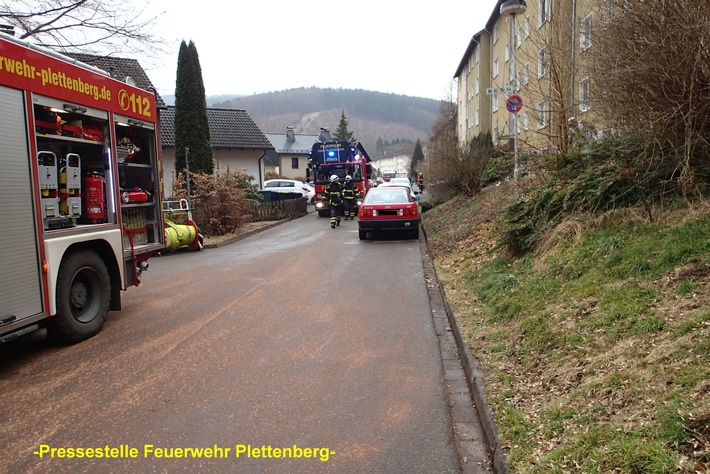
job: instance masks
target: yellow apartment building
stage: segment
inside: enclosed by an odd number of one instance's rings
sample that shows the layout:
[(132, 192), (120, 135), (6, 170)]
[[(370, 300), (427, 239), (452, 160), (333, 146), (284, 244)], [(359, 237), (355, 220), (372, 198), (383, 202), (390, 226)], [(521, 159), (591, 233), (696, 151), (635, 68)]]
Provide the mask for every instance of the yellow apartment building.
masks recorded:
[[(613, 2), (593, 0), (505, 0), (492, 2), (492, 11), (484, 29), (474, 34), (453, 77), (457, 82), (458, 138), (462, 144), (482, 133), (490, 133), (495, 144), (507, 149), (512, 149), (512, 138), (516, 133), (521, 154), (555, 150), (566, 150), (575, 134), (592, 122), (591, 103), (592, 80), (586, 72), (585, 54), (592, 46), (593, 25)], [(506, 101), (515, 94), (522, 99), (522, 106), (516, 114), (509, 112)]]

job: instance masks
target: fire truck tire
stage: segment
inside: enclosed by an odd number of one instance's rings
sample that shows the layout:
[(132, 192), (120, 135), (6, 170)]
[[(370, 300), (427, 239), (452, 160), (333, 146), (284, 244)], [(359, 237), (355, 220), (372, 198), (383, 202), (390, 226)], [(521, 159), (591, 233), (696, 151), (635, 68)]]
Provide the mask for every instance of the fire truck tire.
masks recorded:
[(88, 250), (80, 250), (66, 256), (60, 266), (57, 277), (56, 296), (56, 315), (48, 319), (48, 336), (55, 342), (63, 344), (73, 344), (89, 338), (97, 334), (101, 329), (106, 319), (109, 310), (111, 289), (110, 277), (106, 266), (102, 259), (95, 252)]

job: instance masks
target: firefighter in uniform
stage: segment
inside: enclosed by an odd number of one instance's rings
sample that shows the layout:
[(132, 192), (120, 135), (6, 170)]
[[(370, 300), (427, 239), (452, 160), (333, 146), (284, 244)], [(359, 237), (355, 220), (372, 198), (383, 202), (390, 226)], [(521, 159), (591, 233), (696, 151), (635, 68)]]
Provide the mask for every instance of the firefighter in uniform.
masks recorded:
[(344, 212), (345, 220), (354, 220), (355, 214), (355, 206), (356, 198), (359, 197), (359, 191), (352, 180), (352, 176), (348, 175), (345, 178), (345, 183), (343, 184), (342, 195), (344, 207)]
[(330, 214), (330, 223), (332, 229), (340, 225), (343, 204), (342, 195), (342, 186), (338, 180), (338, 176), (334, 174), (330, 178), (330, 182), (324, 191), (324, 196), (329, 204)]
[(417, 178), (417, 184), (420, 192), (423, 192), (424, 190), (424, 180), (423, 173), (419, 172)]

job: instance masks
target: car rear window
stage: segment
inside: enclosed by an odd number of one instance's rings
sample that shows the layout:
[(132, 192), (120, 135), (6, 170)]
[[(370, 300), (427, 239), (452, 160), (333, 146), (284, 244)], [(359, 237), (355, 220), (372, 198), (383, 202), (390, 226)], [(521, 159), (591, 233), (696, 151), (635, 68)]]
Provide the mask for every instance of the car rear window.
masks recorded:
[(381, 190), (376, 188), (371, 190), (367, 194), (364, 201), (364, 204), (390, 204), (409, 203), (409, 197), (406, 190), (401, 188), (393, 188), (383, 189)]

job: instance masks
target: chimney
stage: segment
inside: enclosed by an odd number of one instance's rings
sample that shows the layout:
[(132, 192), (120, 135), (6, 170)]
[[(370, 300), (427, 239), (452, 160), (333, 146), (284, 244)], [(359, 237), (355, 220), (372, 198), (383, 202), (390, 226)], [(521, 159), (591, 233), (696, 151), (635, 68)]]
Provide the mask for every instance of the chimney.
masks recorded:
[(325, 142), (332, 141), (332, 136), (331, 138), (330, 132), (328, 128), (321, 127), (320, 132), (319, 139), (321, 142)]
[(288, 141), (291, 142), (295, 142), (295, 136), (294, 127), (292, 126), (287, 126), (286, 129), (286, 136)]

